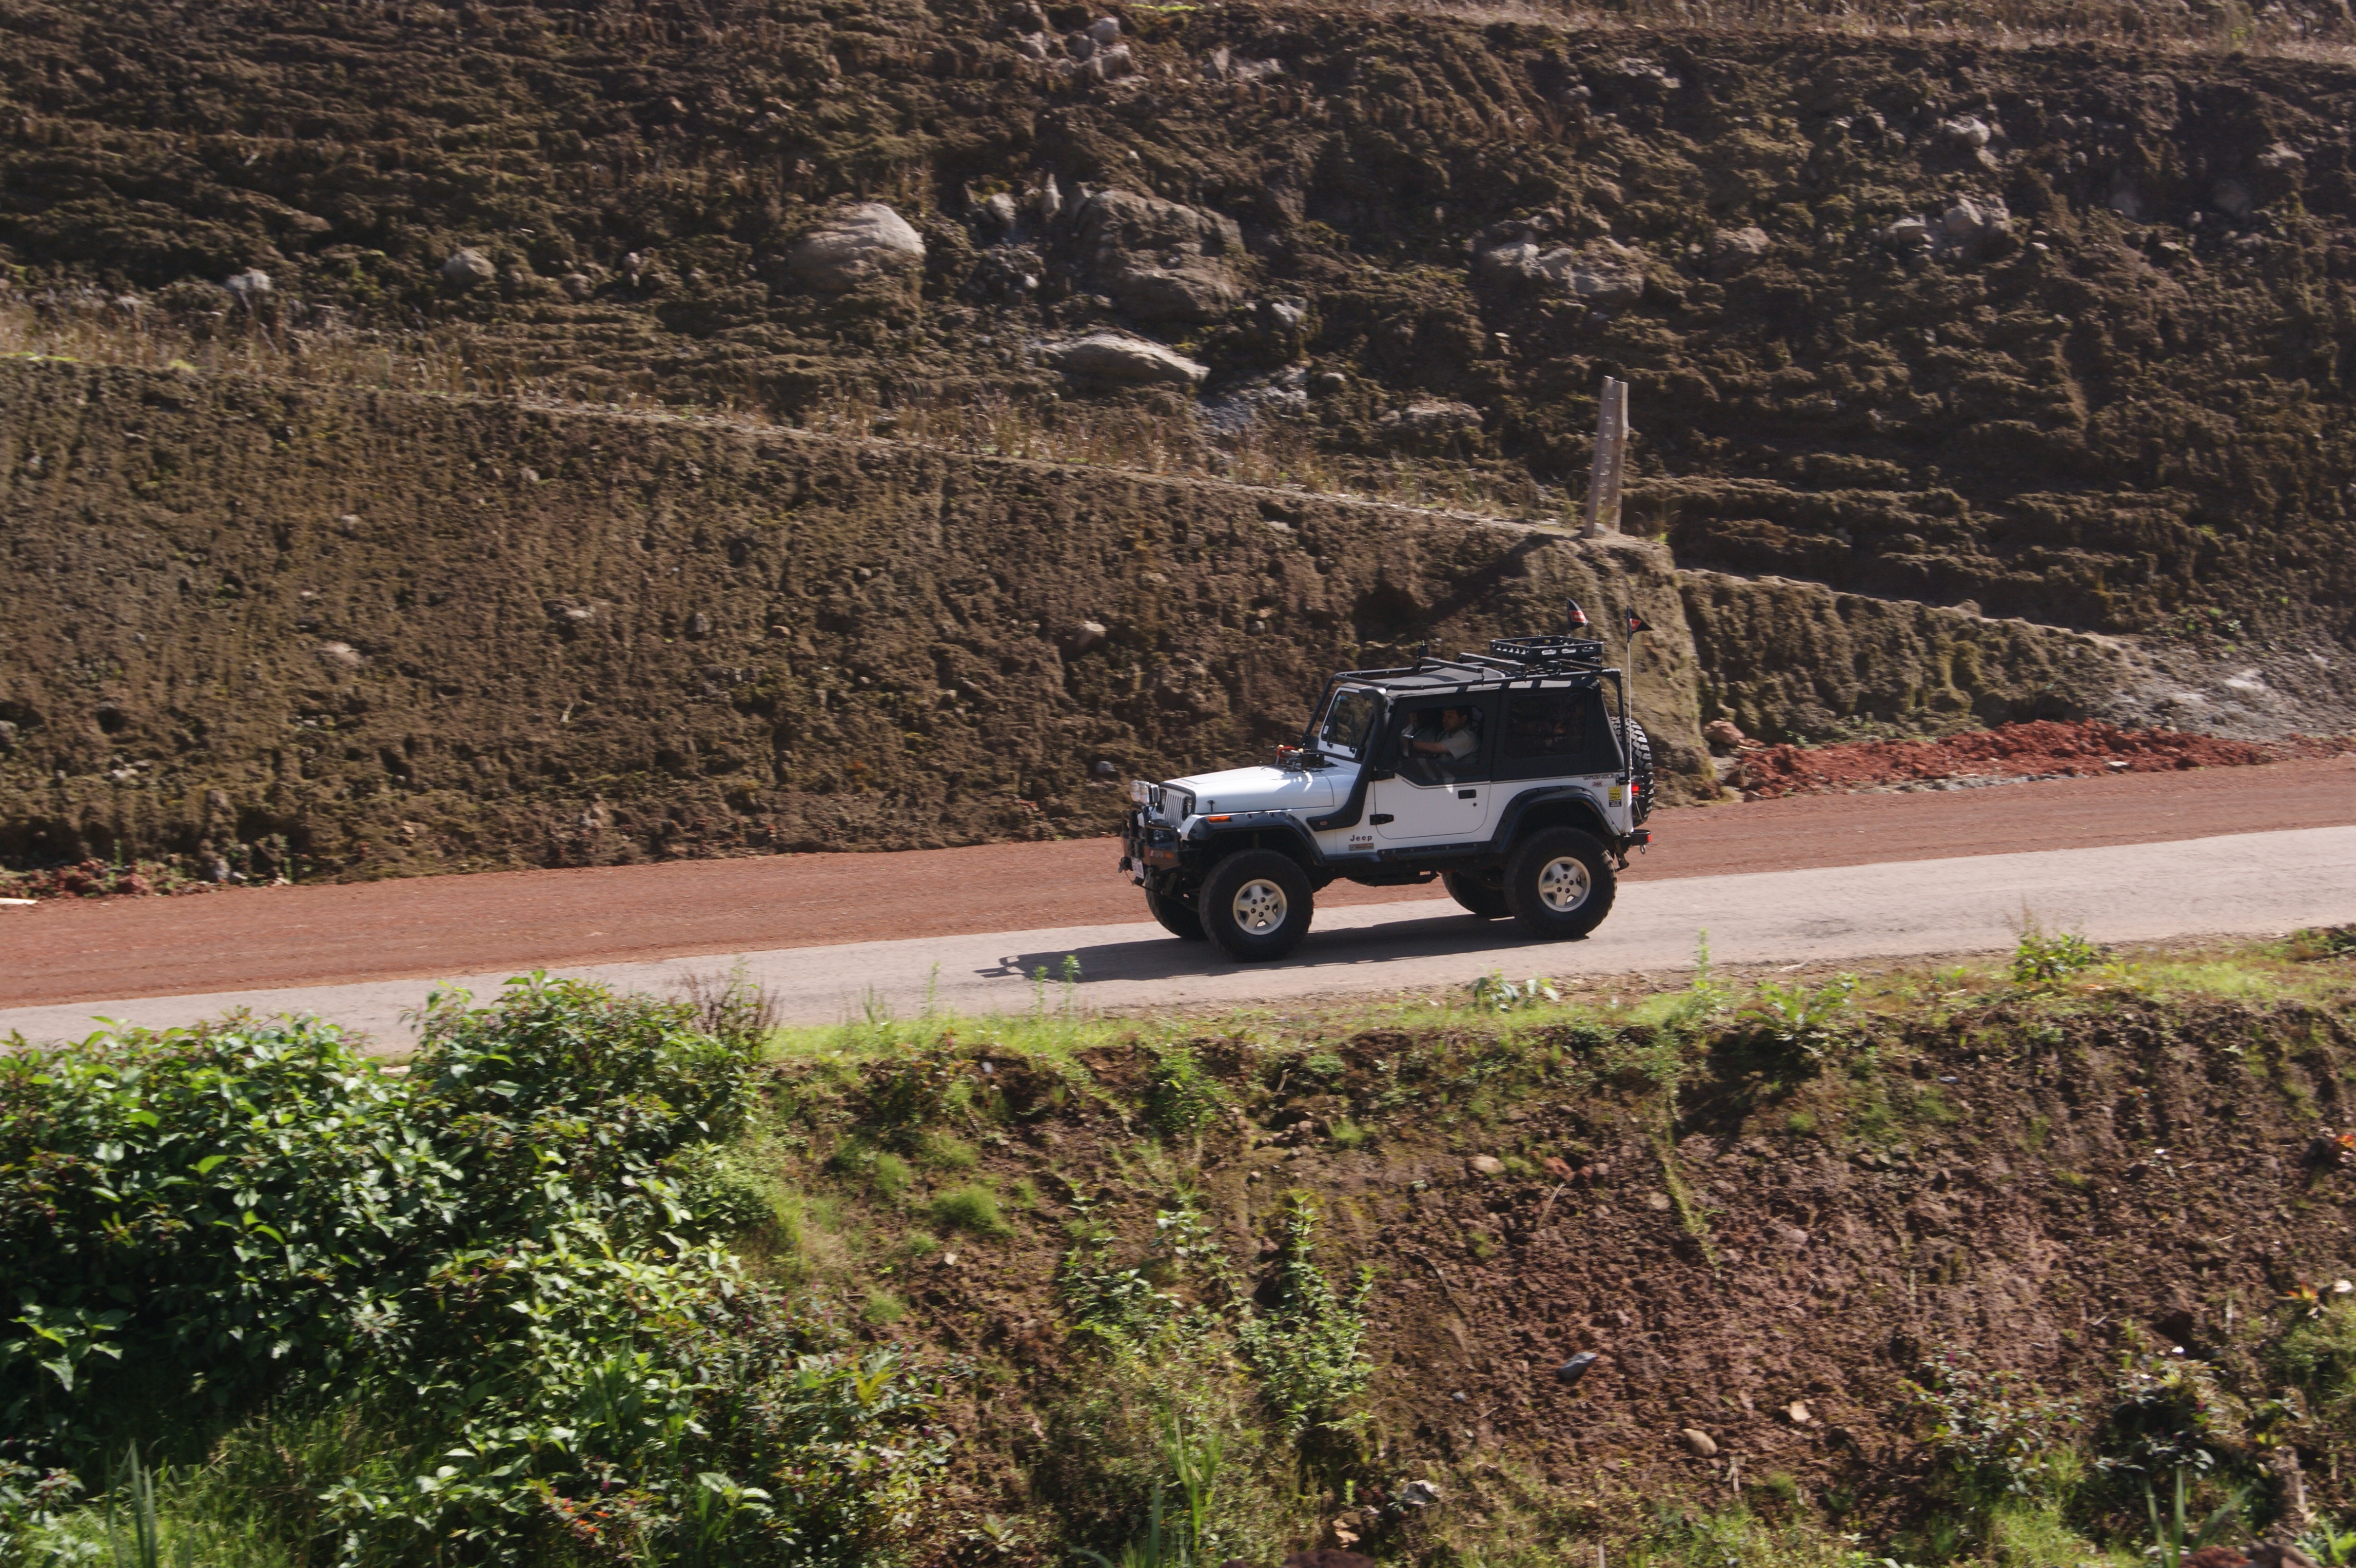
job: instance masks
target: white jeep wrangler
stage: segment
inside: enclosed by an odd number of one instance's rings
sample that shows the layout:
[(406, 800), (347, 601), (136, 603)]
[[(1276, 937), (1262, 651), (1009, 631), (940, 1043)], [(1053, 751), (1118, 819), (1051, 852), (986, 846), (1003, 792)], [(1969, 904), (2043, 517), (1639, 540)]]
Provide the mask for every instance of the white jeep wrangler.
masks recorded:
[(1372, 886), (1409, 886), (1440, 877), (1455, 900), (1478, 918), (1511, 916), (1533, 936), (1554, 940), (1584, 937), (1606, 918), (1628, 850), (1645, 843), (1655, 784), (1648, 736), (1629, 713), (1622, 671), (1603, 665), (1604, 644), (1577, 635), (1494, 639), (1486, 653), (1418, 660), (1411, 668), (1340, 672), (1329, 681), (1298, 747), (1280, 747), (1280, 763), (1133, 785), (1120, 868), (1145, 890), (1149, 911), (1176, 937), (1211, 940), (1236, 960), (1274, 959), (1290, 951), (1309, 930), (1315, 891), (1340, 878)]

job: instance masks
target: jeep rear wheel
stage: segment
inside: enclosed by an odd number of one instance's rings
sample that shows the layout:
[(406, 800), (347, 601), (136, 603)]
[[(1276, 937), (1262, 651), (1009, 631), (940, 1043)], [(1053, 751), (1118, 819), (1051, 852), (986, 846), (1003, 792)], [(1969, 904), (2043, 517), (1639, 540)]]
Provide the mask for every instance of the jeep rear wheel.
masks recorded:
[(1447, 872), (1441, 878), (1449, 895), (1472, 916), (1483, 919), (1504, 918), (1511, 913), (1502, 886), (1494, 886), (1475, 873)]
[(1170, 896), (1158, 893), (1149, 886), (1146, 891), (1146, 900), (1149, 912), (1164, 929), (1182, 940), (1198, 941), (1205, 940), (1205, 932), (1195, 909)]
[(1531, 935), (1547, 940), (1568, 940), (1585, 936), (1601, 923), (1612, 906), (1617, 882), (1608, 855), (1600, 841), (1580, 830), (1567, 827), (1543, 830), (1522, 843), (1509, 857), (1505, 883), (1505, 896), (1516, 921)]
[(1294, 861), (1276, 851), (1241, 851), (1215, 864), (1196, 899), (1196, 910), (1206, 936), (1232, 959), (1247, 961), (1276, 959), (1289, 952), (1307, 933), (1313, 911), (1313, 895), (1307, 876)]

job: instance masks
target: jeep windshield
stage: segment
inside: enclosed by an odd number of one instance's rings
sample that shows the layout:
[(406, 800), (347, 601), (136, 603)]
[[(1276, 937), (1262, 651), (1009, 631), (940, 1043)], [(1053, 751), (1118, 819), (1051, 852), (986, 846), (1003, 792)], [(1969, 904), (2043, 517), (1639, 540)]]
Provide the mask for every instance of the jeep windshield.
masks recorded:
[(1375, 691), (1366, 688), (1344, 687), (1333, 692), (1314, 728), (1319, 750), (1344, 755), (1355, 760), (1361, 758), (1380, 711), (1380, 698)]

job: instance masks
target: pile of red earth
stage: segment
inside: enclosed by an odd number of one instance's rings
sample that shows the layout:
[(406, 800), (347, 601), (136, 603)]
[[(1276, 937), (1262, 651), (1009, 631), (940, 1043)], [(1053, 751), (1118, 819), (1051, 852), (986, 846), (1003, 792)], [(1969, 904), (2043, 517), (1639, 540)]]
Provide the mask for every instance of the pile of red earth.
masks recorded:
[(2101, 721), (2035, 721), (1929, 740), (1890, 740), (1806, 747), (1744, 742), (1726, 782), (1750, 800), (1957, 779), (2026, 779), (2261, 764), (2293, 757), (2340, 754), (2349, 744), (2293, 736), (2276, 742), (2253, 743), (2164, 729), (2126, 730)]
[(93, 858), (75, 865), (11, 874), (0, 872), (0, 897), (41, 898), (95, 896), (107, 894), (138, 896), (188, 893), (210, 890), (206, 884), (166, 873), (161, 885), (139, 867), (113, 865)]

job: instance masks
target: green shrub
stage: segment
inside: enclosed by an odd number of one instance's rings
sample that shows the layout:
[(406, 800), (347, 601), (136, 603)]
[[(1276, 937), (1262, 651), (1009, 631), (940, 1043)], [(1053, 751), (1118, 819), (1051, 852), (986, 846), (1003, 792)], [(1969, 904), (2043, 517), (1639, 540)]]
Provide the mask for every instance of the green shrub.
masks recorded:
[(973, 1168), (979, 1162), (979, 1151), (973, 1144), (949, 1133), (935, 1133), (926, 1134), (919, 1141), (916, 1155), (923, 1163), (940, 1169), (964, 1170)]
[(1004, 1219), (996, 1194), (980, 1184), (969, 1184), (937, 1194), (929, 1206), (929, 1216), (935, 1227), (943, 1230), (962, 1231), (981, 1237), (1000, 1237), (1010, 1233), (1011, 1228)]
[(1268, 1402), (1283, 1423), (1288, 1438), (1296, 1442), (1312, 1428), (1335, 1428), (1344, 1421), (1344, 1407), (1365, 1388), (1374, 1369), (1364, 1349), (1367, 1326), (1365, 1311), (1373, 1285), (1372, 1271), (1362, 1267), (1355, 1288), (1346, 1295), (1338, 1292), (1314, 1262), (1315, 1208), (1297, 1194), (1288, 1199), (1285, 1239), (1275, 1281), (1275, 1302), (1239, 1325), (1237, 1342), (1255, 1369)]
[(2082, 1418), (2076, 1402), (2053, 1396), (2019, 1372), (1983, 1369), (1965, 1354), (1948, 1349), (1936, 1356), (1921, 1380), (1904, 1383), (1918, 1417), (1928, 1426), (1927, 1447), (1949, 1487), (1966, 1503), (1985, 1509), (2002, 1498), (2025, 1498), (2042, 1491), (2055, 1458)]
[(2356, 1298), (2343, 1297), (2328, 1305), (2315, 1304), (2281, 1336), (2274, 1356), (2286, 1379), (2302, 1391), (2318, 1414), (2339, 1423), (2356, 1416)]
[(2019, 936), (2010, 970), (2012, 980), (2020, 984), (2046, 983), (2100, 965), (2106, 957), (2104, 950), (2079, 933), (2068, 932), (2048, 933), (2032, 922)]
[(887, 1151), (877, 1151), (866, 1161), (869, 1181), (879, 1197), (889, 1202), (897, 1202), (914, 1182), (914, 1173), (905, 1160)]
[(1205, 1069), (1191, 1050), (1175, 1047), (1160, 1054), (1150, 1073), (1147, 1111), (1150, 1121), (1167, 1136), (1199, 1136), (1228, 1103), (1225, 1088)]
[[(778, 1297), (745, 1287), (717, 1248), (686, 1240), (725, 1220), (695, 1206), (718, 1189), (701, 1146), (726, 1131), (743, 1107), (750, 1049), (701, 1033), (689, 1007), (534, 975), (477, 1010), (459, 993), (431, 999), (422, 1050), (406, 1076), (380, 1072), (332, 1027), (309, 1020), (233, 1018), (204, 1028), (123, 1034), (0, 1058), (0, 1244), (16, 1299), (0, 1328), (0, 1405), (16, 1466), (0, 1477), (17, 1543), (39, 1561), (70, 1527), (54, 1519), (60, 1486), (21, 1478), (27, 1460), (101, 1473), (126, 1429), (157, 1432), (182, 1452), (239, 1453), (242, 1433), (304, 1411), (346, 1411), (370, 1432), (359, 1463), (311, 1466), (281, 1487), (273, 1527), (297, 1555), (362, 1563), (550, 1561), (591, 1541), (626, 1559), (846, 1562), (882, 1545), (944, 1453), (929, 1424), (938, 1391), (902, 1361), (857, 1359)], [(794, 1474), (793, 1494), (776, 1498), (737, 1476)]]

